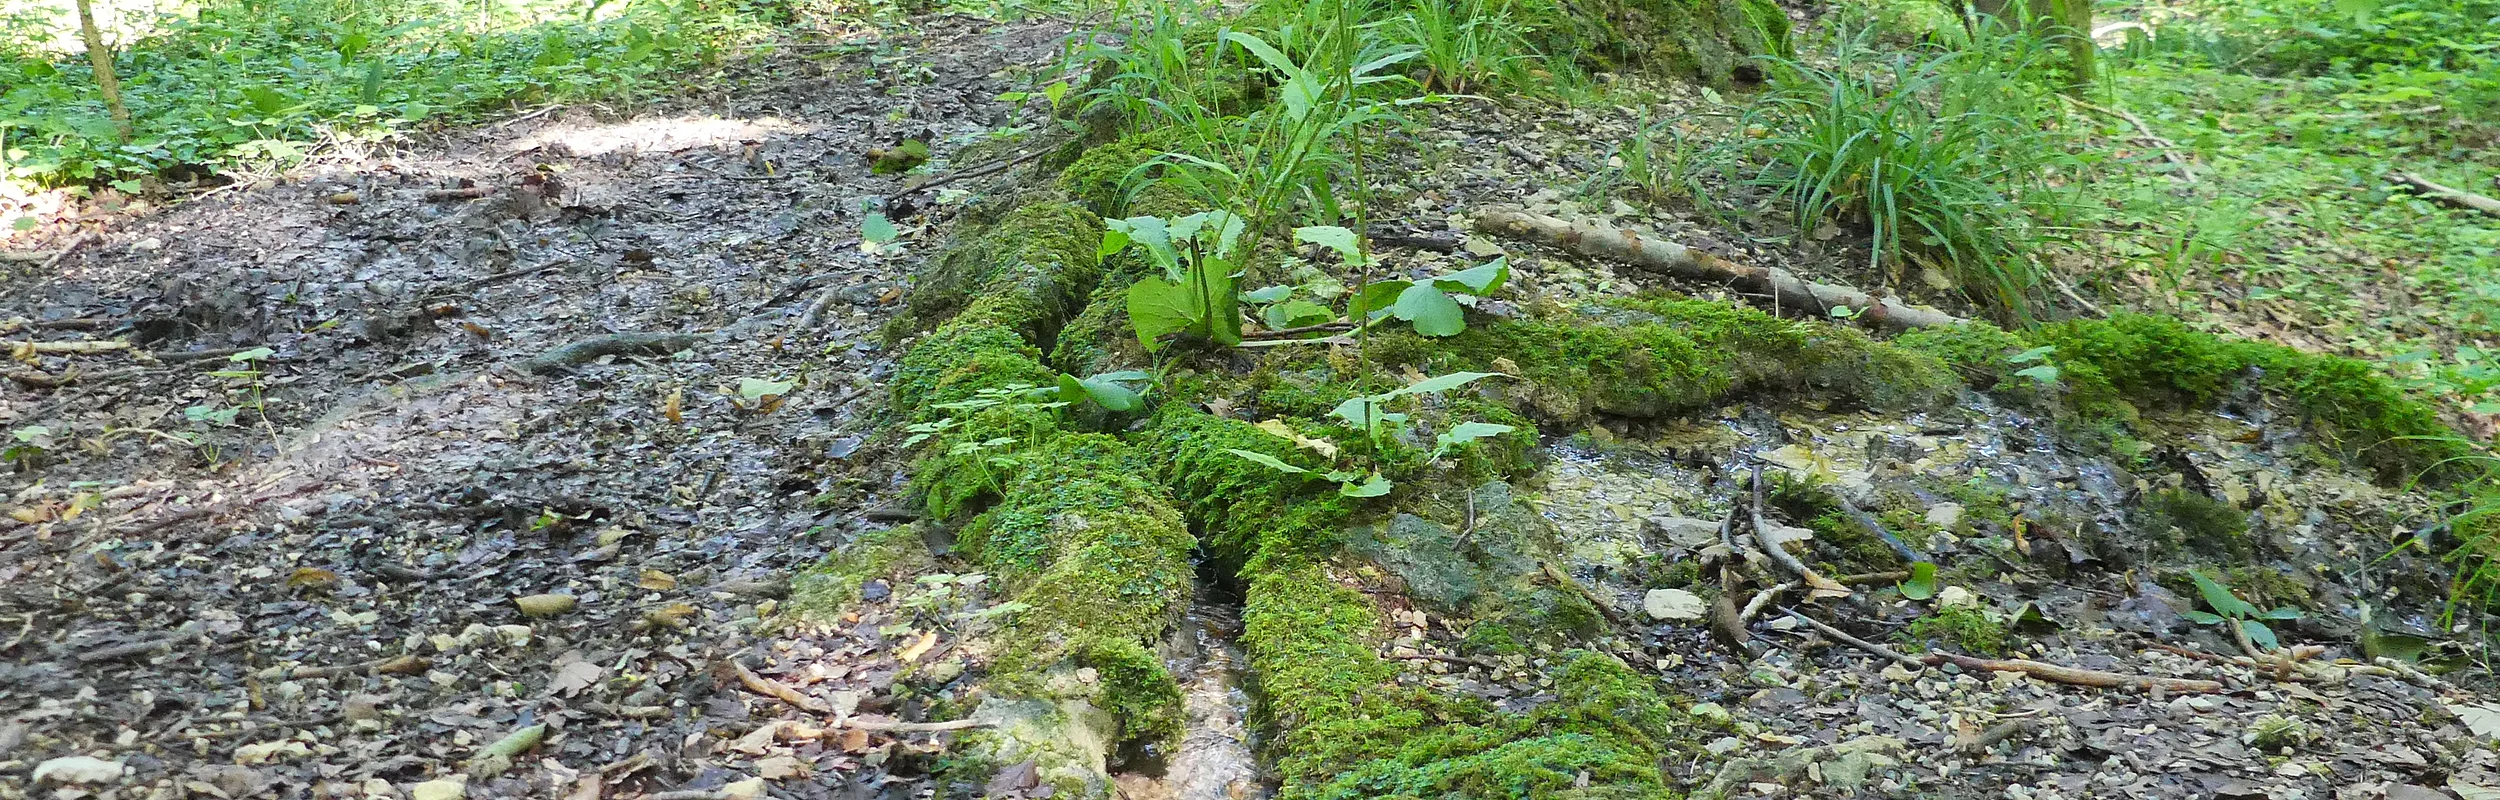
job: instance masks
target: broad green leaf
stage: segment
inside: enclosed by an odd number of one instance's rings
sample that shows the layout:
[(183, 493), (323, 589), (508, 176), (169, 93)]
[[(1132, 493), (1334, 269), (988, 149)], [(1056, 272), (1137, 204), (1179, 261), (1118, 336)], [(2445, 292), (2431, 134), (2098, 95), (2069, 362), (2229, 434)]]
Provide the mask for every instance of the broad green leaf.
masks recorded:
[(1453, 447), (1480, 439), (1510, 432), (1515, 430), (1514, 426), (1473, 421), (1461, 423), (1437, 437), (1435, 456)]
[(1117, 412), (1128, 412), (1137, 410), (1143, 405), (1139, 393), (1112, 381), (1096, 376), (1076, 381), (1085, 395), (1103, 408)]
[(1488, 296), (1497, 291), (1506, 283), (1509, 273), (1506, 257), (1498, 257), (1486, 264), (1438, 277), (1433, 280), (1435, 285), (1446, 291), (1483, 296)]
[(1290, 474), (1309, 474), (1311, 470), (1292, 465), (1274, 457), (1252, 451), (1239, 449), (1227, 448), (1227, 452), (1273, 469)]
[(1106, 220), (1107, 228), (1124, 236), (1128, 242), (1144, 247), (1152, 264), (1164, 270), (1167, 279), (1176, 282), (1181, 278), (1179, 256), (1172, 243), (1172, 235), (1165, 220), (1155, 217), (1133, 217), (1121, 220)]
[(1143, 381), (1151, 379), (1151, 374), (1141, 370), (1123, 370), (1103, 373), (1093, 376), (1094, 379), (1114, 381)]
[(2009, 363), (2021, 364), (2039, 360), (2056, 351), (2055, 345), (2044, 345), (2029, 349), (2008, 358)]
[(1290, 76), (1299, 76), (1304, 74), (1304, 70), (1283, 53), (1253, 34), (1242, 31), (1224, 31), (1222, 39), (1239, 45), (1250, 52), (1268, 66)]
[(1403, 292), (1415, 284), (1400, 279), (1366, 283), (1349, 303), (1348, 318), (1362, 322), (1367, 322), (1386, 312)]
[(1147, 275), (1130, 286), (1127, 293), (1127, 309), (1133, 329), (1144, 351), (1155, 352), (1161, 347), (1160, 338), (1167, 334), (1188, 330), (1198, 321), (1187, 288)]
[(2294, 620), (2299, 618), (2304, 614), (2301, 610), (2290, 607), (2279, 607), (2256, 616), (2262, 619), (2273, 620)]
[(2225, 622), (2223, 617), (2203, 611), (2189, 610), (2181, 612), (2182, 616), (2192, 621), (2202, 624), (2215, 624)]
[(1295, 236), (1298, 241), (1321, 245), (1337, 253), (1346, 265), (1359, 267), (1364, 263), (1358, 237), (1352, 230), (1337, 226), (1310, 226), (1296, 229)]
[(1442, 375), (1430, 377), (1380, 396), (1383, 400), (1406, 395), (1433, 393), (1449, 390), (1482, 379), (1492, 377), (1508, 377), (1502, 373), (1474, 372), (1455, 372)]
[(1375, 472), (1370, 475), (1366, 481), (1360, 484), (1347, 483), (1341, 486), (1340, 492), (1343, 496), (1359, 498), (1375, 497), (1387, 494), (1393, 487), (1393, 483)]
[(1264, 308), (1262, 319), (1271, 330), (1282, 330), (1326, 323), (1335, 319), (1335, 313), (1326, 307), (1305, 300), (1291, 300)]
[(2243, 619), (2239, 623), (2243, 632), (2263, 651), (2270, 651), (2279, 649), (2279, 642), (2273, 631), (2263, 623), (2253, 619)]
[(1412, 323), (1417, 333), (1427, 336), (1440, 337), (1453, 336), (1463, 332), (1466, 328), (1463, 309), (1447, 294), (1437, 287), (1419, 284), (1409, 287), (1399, 295), (1391, 309), (1394, 316)]
[(792, 381), (772, 381), (743, 376), (739, 381), (737, 391), (741, 398), (750, 403), (759, 401), (767, 397), (787, 394), (796, 384)]
[(233, 363), (248, 363), (269, 358), (274, 355), (274, 350), (267, 347), (258, 347), (229, 355), (228, 360)]
[(892, 242), (899, 237), (899, 232), (895, 225), (881, 212), (872, 211), (867, 214), (862, 223), (861, 238), (868, 243), (880, 245)]
[(1290, 297), (1294, 293), (1296, 287), (1288, 285), (1276, 285), (1242, 293), (1241, 298), (1247, 302), (1260, 303), (1274, 303), (1282, 301)]
[(1117, 228), (1106, 228), (1103, 238), (1097, 250), (1097, 260), (1103, 259), (1115, 254), (1126, 248), (1130, 243), (1130, 237), (1128, 233)]
[(2053, 384), (2062, 376), (2060, 370), (2052, 365), (2039, 365), (2014, 372), (2015, 376), (2031, 378), (2043, 384)]
[(1937, 564), (1922, 561), (1912, 565), (1909, 579), (1897, 586), (1904, 597), (1912, 600), (1923, 601), (1932, 598), (1938, 591), (1936, 576)]
[(2258, 616), (2260, 612), (2255, 606), (2237, 597), (2226, 587), (2208, 578), (2197, 571), (2190, 571), (2190, 575), (2208, 606), (2221, 615), (2234, 618), (2248, 618)]

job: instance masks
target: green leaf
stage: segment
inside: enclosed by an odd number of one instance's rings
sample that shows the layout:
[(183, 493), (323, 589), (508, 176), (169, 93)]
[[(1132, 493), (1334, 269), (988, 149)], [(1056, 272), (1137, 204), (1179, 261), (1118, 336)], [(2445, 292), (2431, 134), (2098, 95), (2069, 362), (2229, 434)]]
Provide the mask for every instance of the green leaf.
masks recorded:
[(795, 386), (795, 381), (773, 381), (743, 376), (739, 381), (737, 391), (741, 398), (750, 403), (757, 402), (767, 397), (785, 395)]
[(2008, 358), (2009, 363), (2021, 364), (2039, 360), (2055, 352), (2057, 348), (2053, 345), (2045, 345), (2026, 350)]
[(1938, 592), (1937, 573), (1937, 564), (1922, 561), (1912, 564), (1910, 578), (1897, 586), (1905, 598), (1917, 601), (1923, 601), (1931, 598)]
[(1437, 287), (1419, 284), (1409, 287), (1400, 293), (1391, 309), (1394, 316), (1412, 323), (1417, 333), (1427, 336), (1442, 337), (1453, 336), (1463, 332), (1466, 328), (1463, 309), (1447, 294)]
[(1480, 439), (1503, 434), (1516, 430), (1513, 426), (1491, 423), (1471, 421), (1461, 423), (1437, 437), (1434, 457), (1438, 458), (1441, 454), (1454, 447)]
[(2254, 643), (2263, 651), (2270, 651), (2279, 649), (2279, 642), (2274, 632), (2263, 623), (2253, 619), (2244, 619), (2239, 622), (2241, 629), (2248, 637)]
[(1386, 412), (1381, 403), (1393, 395), (1381, 395), (1353, 398), (1341, 403), (1330, 411), (1332, 416), (1345, 420), (1350, 424), (1369, 433), (1384, 425), (1394, 428), (1402, 425), (1407, 418), (1405, 414)]
[(2297, 608), (2287, 607), (2279, 607), (2256, 616), (2261, 619), (2274, 620), (2295, 620), (2303, 616), (2303, 612)]
[(1433, 376), (1379, 396), (1383, 400), (1408, 395), (1440, 392), (1459, 387), (1478, 380), (1491, 377), (1508, 377), (1502, 373), (1476, 372), (1455, 372), (1437, 376)]
[(1403, 292), (1415, 284), (1404, 280), (1387, 280), (1365, 284), (1362, 289), (1349, 303), (1348, 318), (1360, 322), (1367, 322), (1389, 309)]
[(1291, 76), (1303, 75), (1304, 71), (1282, 52), (1251, 33), (1240, 31), (1225, 31), (1222, 36), (1223, 40), (1239, 45), (1270, 67)]
[(1151, 263), (1164, 270), (1166, 279), (1176, 282), (1182, 278), (1179, 256), (1172, 243), (1172, 234), (1165, 220), (1155, 217), (1133, 217), (1121, 220), (1107, 220), (1106, 225), (1109, 230), (1123, 235), (1128, 242), (1144, 247)]
[(1364, 498), (1375, 497), (1387, 494), (1393, 487), (1393, 483), (1374, 471), (1366, 481), (1360, 484), (1348, 483), (1340, 486), (1340, 494), (1347, 497)]
[(1108, 257), (1125, 249), (1131, 242), (1130, 236), (1127, 232), (1114, 228), (1106, 228), (1102, 240), (1097, 249), (1097, 261)]
[(1270, 306), (1263, 311), (1262, 318), (1270, 330), (1283, 330), (1325, 323), (1335, 319), (1335, 313), (1326, 307), (1308, 301), (1296, 299)]
[(1298, 241), (1321, 245), (1337, 253), (1346, 265), (1358, 267), (1364, 264), (1359, 238), (1352, 230), (1337, 226), (1309, 226), (1295, 229), (1295, 236)]
[(2203, 611), (2189, 610), (2181, 612), (2182, 616), (2192, 621), (2202, 624), (2217, 624), (2225, 621), (2223, 617)]
[(1127, 309), (1133, 329), (1143, 349), (1150, 353), (1159, 350), (1162, 336), (1191, 329), (1197, 322), (1196, 311), (1186, 288), (1153, 276), (1146, 276), (1131, 285), (1127, 292)]
[(1498, 257), (1486, 264), (1434, 278), (1433, 283), (1445, 291), (1482, 296), (1488, 296), (1497, 291), (1505, 284), (1510, 274), (1506, 257)]
[(871, 211), (863, 219), (861, 231), (861, 240), (874, 244), (882, 245), (896, 240), (899, 236), (899, 231), (889, 218), (881, 212)]
[(248, 363), (269, 358), (275, 354), (273, 349), (266, 347), (258, 347), (229, 355), (228, 360), (233, 363)]
[(1273, 469), (1290, 474), (1309, 474), (1310, 470), (1292, 465), (1274, 457), (1252, 451), (1239, 449), (1227, 448), (1227, 452)]
[(1063, 399), (1075, 399), (1066, 396), (1064, 389), (1072, 382), (1081, 394), (1107, 410), (1118, 412), (1133, 412), (1142, 406), (1142, 399), (1138, 393), (1103, 376), (1096, 376), (1080, 379), (1067, 375), (1062, 375)]
[(1247, 302), (1260, 303), (1275, 303), (1289, 298), (1294, 292), (1296, 287), (1288, 285), (1276, 285), (1242, 293), (1241, 298)]
[(2014, 372), (2015, 376), (2032, 378), (2042, 384), (2052, 384), (2058, 381), (2061, 375), (2059, 369), (2052, 365), (2039, 365)]
[(2190, 575), (2208, 606), (2225, 617), (2238, 618), (2256, 617), (2259, 613), (2259, 609), (2234, 595), (2228, 588), (2208, 578), (2198, 571), (2190, 571)]

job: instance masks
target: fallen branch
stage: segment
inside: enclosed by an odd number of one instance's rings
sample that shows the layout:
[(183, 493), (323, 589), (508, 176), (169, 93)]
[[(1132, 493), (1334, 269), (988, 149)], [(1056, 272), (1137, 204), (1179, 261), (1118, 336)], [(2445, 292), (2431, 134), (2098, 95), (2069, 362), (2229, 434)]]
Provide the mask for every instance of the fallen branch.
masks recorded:
[(1931, 562), (1929, 557), (1912, 548), (1888, 530), (1872, 515), (1856, 507), (1838, 490), (1828, 492), (1840, 509), (1863, 529), (1879, 538), (1884, 544), (1907, 563)]
[(259, 347), (248, 347), (220, 348), (196, 351), (161, 351), (149, 353), (149, 357), (162, 363), (183, 363), (202, 360), (225, 359), (237, 354), (251, 351)]
[(43, 342), (26, 341), (12, 344), (13, 356), (22, 359), (41, 354), (90, 354), (126, 350), (132, 347), (130, 342), (123, 340), (93, 340), (89, 341)]
[(742, 685), (754, 692), (775, 698), (801, 710), (834, 717), (835, 710), (816, 698), (800, 692), (796, 689), (756, 674), (742, 662), (733, 658), (728, 662)]
[(1989, 659), (1938, 651), (1923, 657), (1911, 657), (1886, 647), (1853, 636), (1789, 608), (1783, 608), (1784, 612), (1828, 637), (1866, 652), (1909, 666), (1931, 667), (1949, 664), (1972, 671), (2017, 672), (2050, 682), (2098, 688), (2132, 688), (2180, 693), (2216, 693), (2225, 690), (2221, 683), (2207, 680), (2151, 677), (2114, 673), (2020, 659)]
[(1393, 658), (1405, 660), (1421, 660), (1434, 661), (1490, 670), (1499, 671), (1499, 666), (1482, 660), (1459, 656), (1428, 653), (1418, 653), (1406, 655), (1392, 655)]
[(101, 234), (89, 232), (74, 238), (61, 249), (42, 262), (35, 270), (40, 273), (50, 272), (83, 246), (102, 242), (103, 238)]
[(844, 290), (851, 287), (837, 285), (824, 288), (807, 306), (792, 327), (793, 333), (802, 333), (812, 331), (819, 323), (823, 315)]
[(1741, 625), (1749, 624), (1781, 594), (1795, 589), (1799, 585), (1794, 582), (1785, 582), (1765, 589), (1750, 599), (1736, 617), (1736, 624)]
[(1497, 234), (1538, 242), (1583, 255), (1626, 263), (1634, 267), (1682, 279), (1731, 284), (1743, 291), (1773, 297), (1777, 309), (1825, 317), (1832, 308), (1845, 307), (1861, 311), (1856, 318), (1881, 329), (1899, 330), (1960, 324), (1966, 320), (1923, 306), (1913, 306), (1890, 297), (1878, 298), (1852, 288), (1804, 281), (1781, 268), (1744, 266), (1661, 239), (1647, 238), (1638, 231), (1575, 223), (1514, 208), (1490, 208), (1476, 212), (1475, 225)]
[(2135, 140), (2156, 146), (2166, 160), (2179, 168), (2174, 174), (2187, 183), (2198, 182), (2191, 163), (2178, 153), (2179, 145), (2155, 132), (2146, 122), (2136, 115), (2121, 108), (2099, 106), (2070, 96), (2064, 96), (2066, 100), (2083, 109), (2119, 118), (2133, 126), (2139, 133)]
[(958, 181), (997, 173), (1030, 161), (1052, 151), (1052, 148), (1044, 147), (1006, 159), (988, 162), (963, 169), (956, 172), (914, 185), (907, 186), (901, 191), (889, 197), (908, 195)]
[(263, 681), (305, 680), (355, 674), (412, 674), (424, 671), (432, 664), (426, 658), (409, 655), (400, 655), (353, 664), (339, 665), (308, 665), (271, 667), (261, 670), (255, 677)]
[(425, 190), (422, 194), (422, 199), (428, 201), (436, 201), (458, 199), (462, 200), (483, 198), (493, 193), (495, 187), (485, 186), (471, 186), (457, 188)]
[(526, 373), (540, 375), (554, 374), (602, 357), (635, 354), (663, 355), (692, 347), (702, 337), (690, 334), (619, 333), (588, 338), (552, 349), (519, 363), (516, 367)]
[(187, 622), (171, 633), (158, 637), (101, 648), (76, 655), (73, 659), (82, 664), (90, 664), (138, 656), (148, 655), (202, 638), (207, 630), (200, 622)]
[(833, 727), (840, 728), (844, 727), (876, 732), (895, 733), (919, 733), (951, 731), (993, 726), (995, 722), (985, 720), (963, 719), (933, 722), (915, 722), (868, 720), (852, 718), (837, 721)]
[(2439, 184), (2413, 173), (2396, 173), (2390, 176), (2391, 180), (2414, 187), (2432, 199), (2455, 206), (2475, 210), (2495, 216), (2500, 216), (2500, 200), (2476, 193)]
[(1751, 479), (1753, 498), (1751, 513), (1752, 528), (1757, 544), (1773, 562), (1797, 577), (1809, 591), (1809, 599), (1851, 596), (1853, 590), (1813, 571), (1772, 538), (1763, 511), (1765, 503), (1765, 489), (1761, 467), (1756, 464), (1752, 469)]

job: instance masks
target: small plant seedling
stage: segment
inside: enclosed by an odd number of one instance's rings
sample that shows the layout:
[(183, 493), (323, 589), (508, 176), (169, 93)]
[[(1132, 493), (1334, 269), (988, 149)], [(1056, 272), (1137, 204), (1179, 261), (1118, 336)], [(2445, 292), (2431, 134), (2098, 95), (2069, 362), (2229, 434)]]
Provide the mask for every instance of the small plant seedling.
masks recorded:
[(2263, 612), (2253, 604), (2239, 598), (2226, 586), (2207, 577), (2200, 572), (2190, 571), (2190, 575), (2211, 612), (2192, 610), (2182, 612), (2183, 616), (2200, 624), (2236, 626), (2252, 642), (2262, 650), (2274, 650), (2280, 646), (2276, 635), (2264, 622), (2298, 619), (2302, 614), (2297, 608), (2281, 607)]
[(1924, 601), (1936, 596), (1940, 587), (1937, 577), (1937, 564), (1922, 561), (1912, 565), (1909, 578), (1898, 585), (1898, 589), (1905, 598), (1916, 601)]

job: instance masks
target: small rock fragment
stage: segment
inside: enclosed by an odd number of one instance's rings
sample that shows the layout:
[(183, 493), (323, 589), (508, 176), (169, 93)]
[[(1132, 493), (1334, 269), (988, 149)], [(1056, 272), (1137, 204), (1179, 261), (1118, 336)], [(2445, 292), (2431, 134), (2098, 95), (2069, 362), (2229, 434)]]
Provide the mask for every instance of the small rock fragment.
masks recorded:
[(416, 784), (409, 789), (410, 800), (463, 800), (466, 796), (466, 778), (455, 778), (436, 780)]
[(1669, 588), (1648, 590), (1643, 599), (1643, 610), (1652, 619), (1662, 621), (1687, 622), (1700, 620), (1703, 616), (1707, 606), (1700, 597), (1686, 590)]
[(31, 775), (32, 782), (39, 785), (49, 782), (88, 785), (115, 783), (123, 776), (123, 763), (84, 756), (65, 756), (44, 761), (37, 765)]

